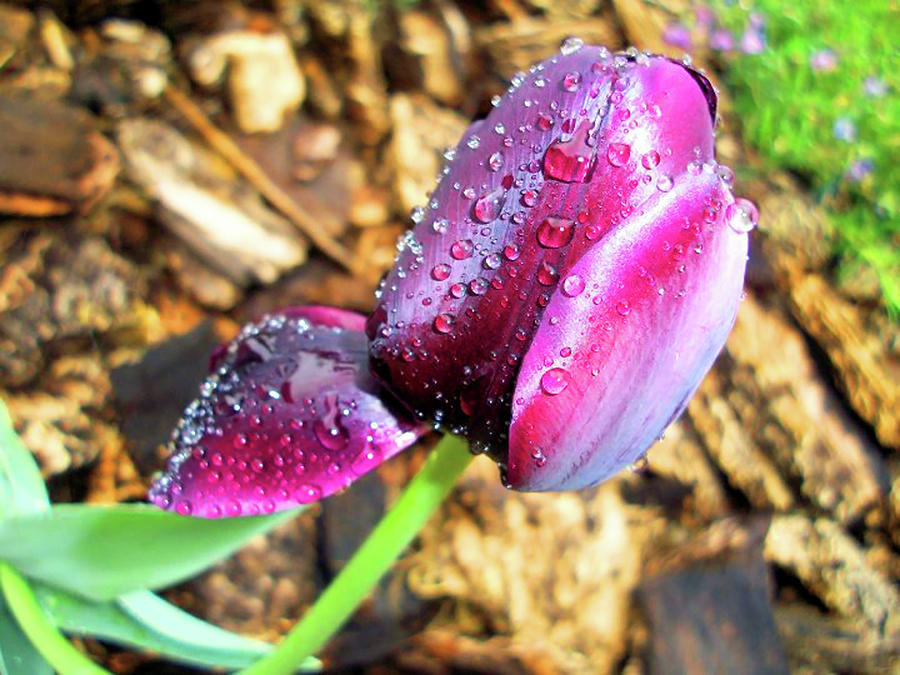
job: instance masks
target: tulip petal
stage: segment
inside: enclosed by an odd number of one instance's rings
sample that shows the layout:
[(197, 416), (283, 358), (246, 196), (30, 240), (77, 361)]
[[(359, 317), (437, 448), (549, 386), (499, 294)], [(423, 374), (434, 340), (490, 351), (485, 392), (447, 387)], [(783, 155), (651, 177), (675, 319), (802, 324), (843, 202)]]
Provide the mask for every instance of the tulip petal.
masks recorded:
[(669, 192), (657, 195), (586, 254), (568, 271), (583, 291), (572, 296), (564, 292), (566, 280), (551, 301), (517, 377), (506, 475), (509, 486), (523, 490), (575, 490), (601, 482), (640, 458), (680, 412), (721, 349), (734, 322), (741, 293), (748, 248), (747, 233), (727, 226), (725, 214), (733, 200), (728, 189), (710, 169), (696, 176), (683, 176)]
[(150, 500), (161, 507), (182, 513), (211, 518), (268, 513), (317, 500), (342, 488), (414, 442), (425, 429), (385, 400), (384, 392), (370, 376), (363, 316), (352, 312), (324, 307), (293, 308), (245, 327), (239, 336), (211, 359), (212, 374), (201, 387), (201, 396), (189, 406), (174, 435), (166, 472), (151, 488)]
[(713, 158), (714, 94), (703, 76), (663, 57), (612, 55), (601, 47), (583, 47), (573, 52), (554, 56), (514, 80), (509, 92), (483, 122), (466, 133), (415, 229), (400, 243), (398, 261), (383, 283), (380, 302), (368, 325), (375, 373), (401, 400), (412, 402), (421, 417), (468, 435), (475, 448), (505, 456), (512, 392), (519, 367), (552, 294), (574, 264), (651, 197), (671, 188), (693, 163), (697, 167)]

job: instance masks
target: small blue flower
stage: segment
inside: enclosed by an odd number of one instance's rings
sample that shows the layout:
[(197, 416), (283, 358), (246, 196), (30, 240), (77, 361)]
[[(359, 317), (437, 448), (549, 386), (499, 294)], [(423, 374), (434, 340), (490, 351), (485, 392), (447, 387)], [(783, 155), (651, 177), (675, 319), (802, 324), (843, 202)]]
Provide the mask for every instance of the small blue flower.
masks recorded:
[(847, 142), (854, 142), (857, 138), (857, 125), (847, 116), (841, 117), (836, 120), (833, 127), (833, 133), (836, 139)]

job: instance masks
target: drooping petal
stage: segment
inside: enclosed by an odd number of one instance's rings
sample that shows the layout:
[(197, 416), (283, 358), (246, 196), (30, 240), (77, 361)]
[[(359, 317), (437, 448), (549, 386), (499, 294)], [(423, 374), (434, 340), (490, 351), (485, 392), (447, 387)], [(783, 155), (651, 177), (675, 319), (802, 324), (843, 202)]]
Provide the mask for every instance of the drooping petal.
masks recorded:
[(519, 367), (552, 294), (573, 265), (609, 232), (655, 194), (668, 190), (690, 166), (712, 160), (715, 97), (706, 79), (681, 65), (660, 57), (613, 55), (601, 47), (583, 47), (572, 53), (556, 55), (515, 80), (509, 92), (483, 122), (462, 140), (424, 215), (401, 245), (397, 263), (381, 287), (381, 301), (368, 326), (375, 372), (398, 397), (411, 403), (423, 417), (468, 434), (476, 448), (505, 452), (512, 391)]
[(267, 513), (314, 501), (341, 489), (412, 443), (425, 430), (403, 411), (387, 401), (386, 394), (370, 377), (363, 316), (352, 312), (324, 307), (304, 307), (287, 310), (245, 327), (239, 336), (211, 358), (211, 376), (202, 384), (200, 397), (190, 405), (173, 436), (172, 451), (165, 474), (151, 487), (150, 498), (156, 505), (182, 513), (210, 518)]
[(583, 488), (600, 482), (640, 458), (682, 409), (721, 349), (734, 321), (741, 293), (748, 247), (747, 229), (741, 219), (729, 226), (726, 214), (740, 218), (727, 187), (708, 166), (707, 171), (677, 179), (671, 191), (657, 195), (588, 252), (569, 270), (570, 287), (584, 289), (574, 295), (565, 293), (566, 279), (551, 300), (519, 373), (512, 412), (507, 479), (512, 488), (526, 490), (562, 490)]

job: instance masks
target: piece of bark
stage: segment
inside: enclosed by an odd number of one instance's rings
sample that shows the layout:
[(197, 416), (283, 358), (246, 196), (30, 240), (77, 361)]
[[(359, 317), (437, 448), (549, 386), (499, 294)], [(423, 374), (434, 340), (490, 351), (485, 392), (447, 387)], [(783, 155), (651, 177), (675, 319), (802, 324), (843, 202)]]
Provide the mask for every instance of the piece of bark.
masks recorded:
[(111, 187), (119, 171), (119, 158), (114, 146), (93, 128), (93, 122), (84, 111), (56, 101), (40, 101), (29, 97), (5, 95), (0, 97), (0, 212), (31, 216), (49, 216), (90, 209)]
[[(611, 672), (624, 652), (630, 594), (640, 575), (641, 541), (632, 534), (629, 515), (615, 483), (576, 493), (524, 494), (505, 491), (498, 480), (496, 467), (487, 460), (476, 461), (464, 476), (456, 498), (445, 503), (420, 536), (420, 550), (405, 560), (410, 587), (423, 598), (446, 599), (443, 620), (462, 633), (506, 635), (515, 643), (549, 653), (568, 650), (583, 669), (589, 662), (594, 673)], [(560, 672), (580, 672), (574, 665)]]
[(230, 310), (243, 298), (243, 290), (224, 275), (217, 272), (197, 258), (192, 251), (179, 241), (174, 239), (162, 243), (162, 248), (166, 263), (179, 286), (194, 298), (197, 302), (205, 307), (216, 310)]
[(834, 291), (820, 275), (806, 275), (792, 280), (789, 296), (792, 312), (826, 353), (835, 369), (841, 389), (856, 412), (872, 426), (880, 442), (893, 449), (900, 449), (900, 354), (889, 345), (900, 344), (900, 327), (887, 321), (880, 323), (886, 333), (879, 333), (869, 329), (861, 311)]
[(51, 232), (28, 233), (23, 231), (6, 251), (6, 264), (0, 272), (0, 307), (4, 315), (0, 325), (0, 386), (22, 386), (32, 380), (44, 366), (47, 344), (56, 341), (85, 341), (90, 344), (102, 337), (116, 343), (142, 344), (159, 334), (158, 315), (141, 299), (147, 288), (145, 273), (132, 263), (111, 250), (104, 239), (90, 236), (77, 237), (71, 233)]
[(766, 566), (759, 552), (751, 550), (719, 559), (714, 558), (675, 569), (645, 581), (640, 586), (638, 597), (648, 616), (650, 631), (647, 659), (649, 672), (658, 675), (685, 673), (785, 674), (789, 672), (770, 605)]
[(111, 371), (110, 378), (120, 419), (120, 428), (132, 447), (131, 454), (142, 474), (148, 476), (164, 467), (159, 451), (160, 446), (168, 442), (172, 432), (186, 407), (196, 395), (198, 387), (207, 373), (208, 358), (214, 347), (222, 341), (209, 322), (204, 322), (189, 333), (168, 339), (148, 349), (139, 362), (119, 366)]
[(725, 515), (730, 509), (728, 498), (714, 466), (705, 452), (702, 444), (696, 433), (689, 425), (682, 422), (677, 422), (666, 429), (664, 437), (649, 450), (647, 457), (649, 470), (654, 473), (670, 477), (691, 488), (692, 492), (689, 508), (703, 520), (710, 521)]
[(281, 128), (288, 115), (297, 110), (304, 100), (306, 89), (305, 80), (287, 36), (273, 25), (261, 25), (269, 22), (257, 20), (249, 29), (229, 30), (195, 39), (187, 52), (188, 69), (193, 79), (201, 85), (211, 86), (226, 77), (230, 103), (237, 126), (245, 133), (274, 132)]
[(240, 285), (246, 285), (255, 280), (270, 284), (283, 272), (302, 263), (306, 257), (306, 246), (290, 223), (264, 205), (258, 193), (239, 180), (230, 169), (214, 156), (192, 143), (170, 126), (151, 119), (132, 119), (121, 122), (118, 129), (118, 138), (129, 176), (160, 204), (160, 219), (208, 263)]
[(814, 520), (798, 514), (773, 517), (765, 544), (765, 555), (768, 560), (791, 572), (828, 607), (856, 623), (874, 639), (888, 638), (894, 640), (900, 638), (900, 596), (895, 585), (870, 565), (862, 548), (833, 521), (823, 518)]
[[(760, 456), (749, 466), (730, 454), (728, 446), (719, 447), (714, 438), (707, 438), (708, 451), (721, 459), (721, 465), (735, 484), (743, 488), (752, 475), (773, 463), (779, 476), (790, 485), (797, 485), (803, 498), (820, 510), (831, 513), (844, 524), (859, 521), (867, 511), (879, 505), (887, 490), (888, 472), (877, 448), (868, 440), (866, 430), (846, 413), (843, 402), (823, 380), (805, 339), (777, 308), (767, 308), (749, 293), (741, 305), (735, 327), (727, 343), (725, 352), (714, 369), (711, 382), (703, 385), (697, 404), (691, 403), (691, 418), (700, 430), (708, 427), (700, 408), (707, 404), (711, 415), (718, 415), (732, 432), (741, 436), (741, 443)], [(704, 395), (717, 380), (721, 382), (718, 400), (709, 399)], [(770, 490), (771, 506), (784, 511), (790, 502), (778, 502)]]
[(782, 640), (795, 672), (805, 667), (810, 672), (887, 673), (900, 661), (900, 639), (875, 639), (856, 622), (825, 614), (805, 605), (795, 604), (776, 606), (775, 617)]
[(578, 37), (586, 44), (603, 45), (614, 51), (622, 46), (622, 38), (611, 12), (603, 15), (566, 20), (553, 21), (527, 16), (515, 21), (492, 24), (475, 29), (474, 38), (477, 48), (487, 53), (490, 57), (493, 71), (498, 76), (496, 93), (503, 93), (501, 88), (517, 72), (525, 69), (559, 51), (560, 46), (567, 38)]
[(394, 193), (401, 209), (406, 212), (417, 206), (425, 204), (427, 197), (436, 186), (439, 173), (445, 162), (443, 152), (448, 148), (454, 148), (468, 125), (467, 121), (455, 112), (437, 105), (420, 95), (395, 94), (391, 99), (390, 108), (394, 131), (389, 153), (395, 170)]

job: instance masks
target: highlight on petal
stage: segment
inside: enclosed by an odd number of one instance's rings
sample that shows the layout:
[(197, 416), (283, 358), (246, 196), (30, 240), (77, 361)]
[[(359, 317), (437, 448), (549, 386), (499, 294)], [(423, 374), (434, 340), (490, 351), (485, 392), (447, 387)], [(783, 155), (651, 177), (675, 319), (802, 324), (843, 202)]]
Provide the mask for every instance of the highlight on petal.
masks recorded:
[(705, 78), (681, 64), (642, 54), (613, 54), (601, 47), (583, 46), (552, 57), (514, 79), (511, 88), (485, 120), (464, 135), (416, 228), (401, 243), (398, 260), (380, 289), (380, 302), (368, 325), (374, 368), (385, 385), (426, 419), (467, 435), (475, 448), (505, 458), (513, 389), (519, 368), (553, 295), (560, 293), (573, 265), (650, 200), (713, 160), (714, 93)]
[(414, 442), (426, 429), (384, 398), (386, 394), (368, 373), (367, 341), (363, 331), (364, 317), (353, 312), (324, 307), (292, 308), (250, 324), (211, 360), (212, 373), (202, 385), (200, 397), (189, 406), (173, 435), (171, 456), (164, 474), (152, 487), (149, 499), (159, 506), (182, 514), (213, 518), (268, 513), (315, 501), (339, 490)]
[(727, 186), (710, 166), (697, 176), (687, 175), (676, 181), (671, 191), (656, 195), (572, 266), (551, 300), (517, 377), (506, 471), (507, 484), (520, 490), (563, 490), (584, 488), (602, 481), (639, 459), (683, 408), (723, 345), (736, 317), (748, 252), (747, 230)]

